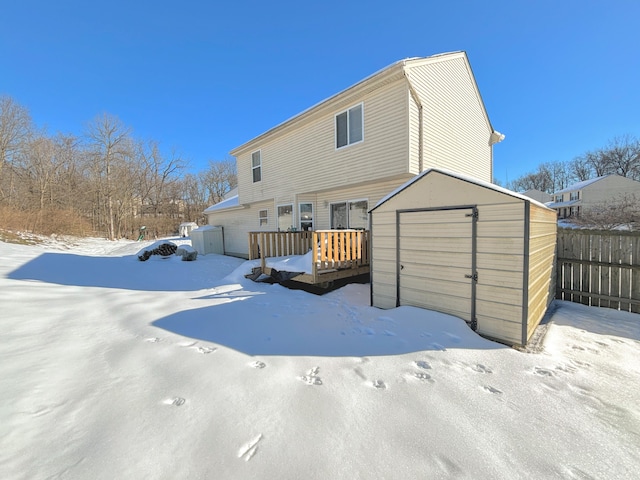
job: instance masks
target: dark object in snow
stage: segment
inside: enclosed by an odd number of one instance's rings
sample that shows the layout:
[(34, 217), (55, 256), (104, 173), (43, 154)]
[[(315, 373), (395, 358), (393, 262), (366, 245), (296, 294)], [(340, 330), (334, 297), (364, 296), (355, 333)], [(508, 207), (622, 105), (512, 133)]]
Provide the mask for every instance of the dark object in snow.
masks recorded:
[(197, 251), (191, 247), (187, 245), (181, 245), (176, 251), (176, 255), (181, 256), (183, 261), (192, 261), (196, 260), (197, 256)]
[(305, 272), (295, 272), (279, 271), (274, 268), (271, 268), (271, 272), (270, 276), (272, 277), (274, 281), (278, 282), (278, 283), (286, 281), (299, 275), (301, 275)]
[(145, 261), (149, 259), (153, 255), (158, 255), (164, 258), (167, 258), (172, 255), (176, 253), (177, 249), (177, 245), (173, 243), (169, 242), (163, 242), (155, 248), (149, 249), (145, 249), (142, 253), (138, 255), (139, 261)]

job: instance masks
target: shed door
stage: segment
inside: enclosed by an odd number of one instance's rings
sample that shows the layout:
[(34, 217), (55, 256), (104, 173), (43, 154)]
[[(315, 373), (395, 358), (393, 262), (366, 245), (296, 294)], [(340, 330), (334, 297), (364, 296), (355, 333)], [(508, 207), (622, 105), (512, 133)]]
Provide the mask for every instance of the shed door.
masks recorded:
[(455, 208), (400, 211), (397, 216), (398, 274), (398, 305), (407, 305), (420, 307), (458, 316), (468, 322), (475, 328), (475, 286), (477, 279), (475, 256), (475, 241), (477, 209), (472, 206)]

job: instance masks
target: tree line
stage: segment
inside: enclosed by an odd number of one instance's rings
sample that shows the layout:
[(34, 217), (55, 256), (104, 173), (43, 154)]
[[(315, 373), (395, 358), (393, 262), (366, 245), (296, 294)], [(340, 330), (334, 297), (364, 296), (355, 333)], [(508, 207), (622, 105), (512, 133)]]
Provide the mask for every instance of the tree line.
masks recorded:
[(610, 174), (617, 174), (640, 182), (640, 139), (628, 134), (611, 139), (604, 147), (589, 151), (568, 161), (558, 161), (541, 163), (536, 170), (506, 183), (505, 187), (514, 191), (522, 192), (533, 189), (539, 190), (550, 194), (563, 189), (575, 183)]
[(132, 129), (121, 122), (116, 116), (104, 113), (90, 120), (80, 135), (61, 133), (51, 135), (34, 124), (27, 109), (8, 96), (0, 96), (0, 228), (12, 229), (44, 234), (94, 235), (109, 238), (137, 238), (141, 227), (145, 226), (149, 235), (162, 236), (175, 233), (179, 224), (188, 221), (204, 223), (203, 210), (220, 201), (237, 183), (235, 160), (209, 161), (206, 170), (190, 173), (188, 162), (175, 151), (164, 151), (156, 140), (141, 140), (133, 136)]

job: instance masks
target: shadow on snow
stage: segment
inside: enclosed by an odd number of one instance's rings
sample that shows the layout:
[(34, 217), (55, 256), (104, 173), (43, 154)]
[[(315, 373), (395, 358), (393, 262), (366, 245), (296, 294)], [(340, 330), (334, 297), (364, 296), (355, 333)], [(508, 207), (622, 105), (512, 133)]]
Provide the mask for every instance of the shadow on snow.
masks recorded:
[[(225, 269), (223, 274), (216, 273), (215, 262), (199, 259), (195, 262), (183, 262), (180, 257), (174, 256), (164, 259), (154, 256), (145, 262), (139, 261), (136, 255), (118, 256), (91, 256), (67, 253), (44, 253), (11, 272), (7, 277), (16, 280), (32, 280), (70, 286), (111, 288), (146, 291), (193, 291), (211, 287), (229, 269)], [(241, 260), (231, 259), (239, 264)], [(206, 269), (205, 264), (214, 268)]]
[(152, 325), (180, 335), (225, 346), (250, 355), (311, 356), (351, 356), (355, 357), (405, 354), (419, 351), (455, 349), (498, 349), (507, 347), (484, 339), (475, 333), (460, 319), (448, 315), (412, 307), (400, 307), (390, 311), (364, 306), (345, 311), (345, 305), (331, 300), (331, 293), (321, 299), (303, 292), (290, 292), (300, 294), (283, 304), (272, 300), (266, 292), (252, 292), (238, 290), (218, 293), (203, 298), (219, 300), (219, 304), (202, 308), (181, 311), (153, 322)]

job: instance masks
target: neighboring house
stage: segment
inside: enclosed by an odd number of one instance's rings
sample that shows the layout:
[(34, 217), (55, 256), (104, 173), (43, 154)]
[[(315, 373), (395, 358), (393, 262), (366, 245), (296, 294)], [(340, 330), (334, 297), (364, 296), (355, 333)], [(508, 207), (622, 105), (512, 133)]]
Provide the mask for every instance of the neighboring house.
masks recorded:
[(610, 174), (574, 184), (553, 194), (553, 201), (548, 206), (556, 210), (559, 218), (579, 217), (582, 212), (586, 211), (590, 208), (607, 203), (613, 203), (617, 201), (622, 201), (624, 198), (633, 195), (640, 200), (640, 182), (614, 174)]
[(492, 146), (505, 137), (492, 128), (465, 52), (455, 52), (423, 58), (413, 58), (397, 62), (310, 108), (231, 151), (236, 158), (238, 175), (238, 195), (206, 209), (209, 224), (224, 227), (225, 254), (246, 257), (249, 251), (248, 233), (254, 231), (288, 231), (335, 229), (368, 229), (368, 212), (381, 198), (412, 177), (431, 167), (444, 168), (490, 182), (492, 178)]
[(553, 197), (551, 194), (535, 189), (531, 189), (522, 193), (522, 195), (526, 196), (539, 202), (545, 204), (553, 201)]

